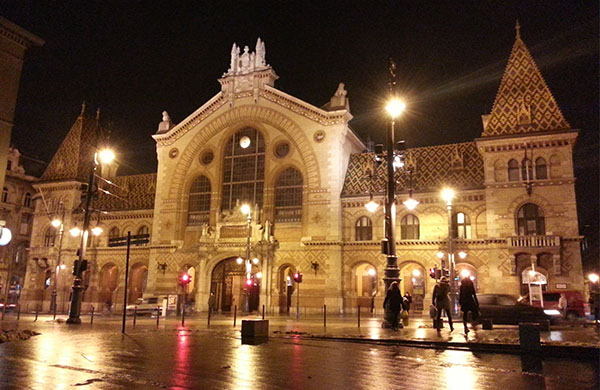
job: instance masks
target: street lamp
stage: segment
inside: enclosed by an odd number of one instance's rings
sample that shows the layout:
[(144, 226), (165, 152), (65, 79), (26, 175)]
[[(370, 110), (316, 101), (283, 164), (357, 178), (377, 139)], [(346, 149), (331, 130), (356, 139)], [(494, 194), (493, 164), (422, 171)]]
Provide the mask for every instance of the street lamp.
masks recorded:
[[(251, 247), (251, 242), (252, 228), (251, 224), (252, 218), (252, 209), (248, 204), (244, 204), (239, 208), (242, 213), (247, 215), (247, 231), (246, 254), (245, 258), (238, 257), (236, 260), (238, 264), (245, 263), (246, 278), (245, 287), (245, 293), (244, 312), (250, 312), (250, 290), (254, 284), (253, 275), (253, 265), (258, 265), (260, 261), (257, 257), (251, 259), (250, 255)], [(256, 275), (257, 279), (261, 279), (263, 274), (259, 272)]]
[(51, 301), (50, 310), (54, 312), (54, 320), (56, 315), (57, 299), (57, 293), (58, 273), (59, 269), (63, 269), (67, 266), (61, 263), (61, 259), (63, 239), (64, 235), (64, 219), (65, 215), (64, 206), (62, 202), (59, 204), (60, 216), (55, 217), (51, 222), (51, 225), (55, 228), (59, 228), (59, 243), (56, 264), (55, 263), (54, 281), (52, 290), (51, 295)]
[[(456, 193), (450, 188), (444, 188), (441, 192), (441, 197), (446, 203), (448, 214), (448, 264), (450, 284), (450, 299), (453, 315), (458, 314), (458, 293), (457, 282), (455, 276), (455, 267), (454, 244), (453, 240), (454, 236), (452, 220), (452, 201)], [(459, 256), (462, 260), (466, 257), (466, 253), (461, 251)], [(440, 257), (438, 252), (438, 257)]]
[(71, 304), (69, 313), (69, 317), (66, 322), (70, 324), (81, 324), (80, 316), (83, 290), (83, 283), (82, 276), (84, 269), (83, 265), (86, 250), (90, 227), (90, 208), (94, 190), (94, 184), (97, 168), (99, 164), (108, 164), (114, 159), (115, 155), (111, 150), (104, 149), (94, 153), (87, 187), (85, 200), (83, 209), (84, 213), (83, 227), (81, 233), (78, 261), (75, 263), (73, 272), (74, 276), (72, 291)]

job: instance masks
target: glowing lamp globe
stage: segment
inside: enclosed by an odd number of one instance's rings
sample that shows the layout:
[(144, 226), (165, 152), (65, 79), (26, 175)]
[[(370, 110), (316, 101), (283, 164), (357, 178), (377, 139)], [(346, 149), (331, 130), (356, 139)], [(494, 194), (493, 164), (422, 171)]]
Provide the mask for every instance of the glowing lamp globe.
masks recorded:
[(108, 149), (103, 149), (98, 153), (98, 157), (101, 163), (106, 164), (110, 163), (114, 160), (115, 156), (114, 152), (112, 150)]
[(403, 102), (397, 99), (392, 99), (394, 100), (389, 101), (386, 107), (386, 109), (390, 116), (394, 119), (398, 117), (404, 110), (406, 106)]

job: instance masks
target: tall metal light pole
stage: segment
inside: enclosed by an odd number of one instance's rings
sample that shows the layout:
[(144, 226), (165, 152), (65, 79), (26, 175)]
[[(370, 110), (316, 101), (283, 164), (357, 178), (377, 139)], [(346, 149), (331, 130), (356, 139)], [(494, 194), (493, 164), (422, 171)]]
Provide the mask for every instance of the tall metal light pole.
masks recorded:
[[(387, 154), (386, 158), (387, 166), (387, 181), (385, 207), (385, 238), (382, 246), (386, 255), (386, 266), (383, 279), (385, 286), (385, 291), (387, 296), (390, 285), (394, 282), (400, 283), (399, 270), (397, 259), (395, 241), (395, 193), (394, 160), (395, 132), (395, 122), (397, 117), (401, 114), (405, 107), (404, 103), (396, 99), (394, 93), (396, 82), (396, 63), (389, 57), (389, 79), (388, 84), (390, 100), (386, 108), (391, 117), (390, 127), (387, 136)], [(383, 327), (392, 327), (389, 321), (390, 313), (386, 310)], [(398, 325), (402, 328), (402, 322)]]
[(51, 300), (50, 311), (56, 313), (57, 299), (57, 294), (58, 272), (61, 265), (61, 260), (62, 248), (64, 233), (64, 215), (65, 217), (64, 206), (62, 202), (59, 205), (61, 213), (59, 217), (52, 220), (51, 223), (52, 226), (59, 229), (59, 243), (56, 263), (54, 266), (54, 278), (51, 296)]
[(455, 266), (454, 243), (453, 219), (452, 202), (455, 194), (452, 189), (447, 188), (442, 190), (441, 196), (446, 202), (448, 214), (448, 262), (450, 289), (450, 301), (453, 315), (458, 314), (458, 288), (455, 276)]
[(93, 188), (98, 165), (101, 163), (110, 163), (114, 158), (114, 153), (107, 149), (95, 153), (92, 161), (92, 165), (88, 182), (83, 210), (84, 212), (83, 228), (82, 228), (80, 244), (78, 260), (75, 264), (73, 272), (74, 278), (72, 289), (71, 306), (69, 312), (69, 317), (66, 322), (70, 324), (81, 324), (80, 316), (83, 290), (83, 282), (82, 278), (84, 269), (83, 265), (87, 246), (87, 242), (90, 231), (90, 211), (91, 202), (94, 192)]
[[(253, 264), (256, 265), (260, 262), (258, 258), (250, 259), (251, 249), (251, 242), (252, 228), (251, 224), (252, 218), (252, 209), (248, 204), (244, 204), (239, 208), (242, 213), (247, 215), (247, 231), (246, 254), (245, 259), (238, 258), (238, 262), (240, 265), (243, 261), (245, 264), (246, 278), (244, 288), (245, 293), (244, 312), (250, 312), (250, 300), (251, 290), (253, 287), (255, 282), (253, 276)], [(258, 279), (259, 279), (263, 276), (260, 272), (256, 274)]]

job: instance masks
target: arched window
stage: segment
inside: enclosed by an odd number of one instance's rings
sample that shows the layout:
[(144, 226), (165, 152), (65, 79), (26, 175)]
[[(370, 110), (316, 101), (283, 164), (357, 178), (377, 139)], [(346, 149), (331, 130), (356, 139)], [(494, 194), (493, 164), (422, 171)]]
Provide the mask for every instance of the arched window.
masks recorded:
[(357, 221), (355, 225), (356, 241), (368, 241), (372, 240), (372, 223), (370, 219), (365, 216), (361, 216)]
[(517, 235), (545, 235), (545, 222), (543, 214), (537, 205), (530, 203), (526, 203), (517, 211)]
[(118, 227), (115, 226), (110, 229), (108, 235), (109, 239), (114, 238), (115, 238), (119, 237), (120, 233)]
[(406, 214), (401, 220), (401, 240), (414, 239), (419, 239), (419, 219), (415, 216), (411, 214)]
[(529, 181), (534, 179), (533, 172), (532, 161), (528, 158), (527, 157), (522, 160), (521, 167), (521, 177), (523, 181)]
[(232, 135), (225, 148), (223, 159), (223, 177), (221, 211), (231, 210), (235, 208), (237, 199), (242, 203), (246, 203), (262, 207), (264, 187), (265, 153), (265, 146), (263, 137), (256, 129), (250, 128), (245, 128)]
[(9, 192), (7, 187), (4, 187), (2, 191), (2, 201), (3, 203), (7, 203), (8, 201), (8, 194)]
[[(137, 232), (137, 235), (142, 235), (149, 234), (149, 230), (148, 226), (144, 225), (139, 228)], [(143, 246), (148, 245), (145, 243), (143, 244), (136, 244), (139, 246)]]
[(454, 238), (469, 239), (471, 238), (471, 231), (470, 218), (465, 213), (459, 212), (454, 214), (452, 218), (453, 236)]
[(55, 243), (56, 235), (56, 228), (55, 228), (51, 226), (46, 230), (44, 237), (44, 247), (53, 247)]
[(275, 183), (275, 222), (299, 222), (302, 218), (302, 203), (303, 181), (301, 173), (296, 168), (288, 168), (280, 174)]
[(200, 176), (195, 179), (190, 188), (188, 204), (188, 225), (201, 225), (209, 222), (210, 214), (211, 192), (211, 185), (209, 179), (205, 176)]
[(23, 205), (26, 207), (30, 207), (31, 205), (31, 195), (30, 193), (26, 193), (24, 196)]
[(514, 159), (511, 159), (508, 163), (508, 180), (511, 181), (519, 181), (520, 177), (519, 176), (519, 166), (518, 162)]
[(539, 180), (543, 180), (548, 178), (547, 167), (546, 161), (543, 157), (538, 157), (535, 161), (535, 171), (536, 179)]

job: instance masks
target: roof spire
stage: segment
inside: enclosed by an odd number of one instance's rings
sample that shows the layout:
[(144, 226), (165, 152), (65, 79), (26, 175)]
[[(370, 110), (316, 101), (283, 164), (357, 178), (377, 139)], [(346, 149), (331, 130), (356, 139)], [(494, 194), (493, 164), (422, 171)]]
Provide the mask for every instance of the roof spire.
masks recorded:
[(516, 39), (521, 39), (520, 30), (520, 24), (518, 19), (517, 18), (515, 27), (516, 33)]
[(99, 123), (100, 119), (100, 109), (98, 106), (96, 113), (96, 121), (98, 121)]
[(85, 114), (86, 104), (84, 100), (82, 103), (82, 104), (81, 108), (82, 107), (81, 111), (80, 116), (83, 116)]

